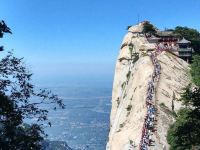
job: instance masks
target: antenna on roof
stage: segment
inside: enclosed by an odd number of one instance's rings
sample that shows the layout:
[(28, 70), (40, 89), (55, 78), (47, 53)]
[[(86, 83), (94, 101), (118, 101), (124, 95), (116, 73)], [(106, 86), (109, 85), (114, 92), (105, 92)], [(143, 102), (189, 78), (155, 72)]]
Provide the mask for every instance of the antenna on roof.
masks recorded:
[(140, 20), (140, 14), (138, 13), (137, 17), (138, 21), (137, 24), (139, 24)]

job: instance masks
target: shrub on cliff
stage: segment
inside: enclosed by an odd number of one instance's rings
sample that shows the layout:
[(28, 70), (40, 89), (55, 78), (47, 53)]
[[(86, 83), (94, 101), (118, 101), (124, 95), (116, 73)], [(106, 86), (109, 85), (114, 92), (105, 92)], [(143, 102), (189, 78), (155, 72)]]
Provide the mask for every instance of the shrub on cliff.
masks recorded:
[(150, 23), (149, 22), (145, 22), (143, 27), (143, 31), (146, 35), (146, 33), (154, 34), (156, 31), (155, 27)]

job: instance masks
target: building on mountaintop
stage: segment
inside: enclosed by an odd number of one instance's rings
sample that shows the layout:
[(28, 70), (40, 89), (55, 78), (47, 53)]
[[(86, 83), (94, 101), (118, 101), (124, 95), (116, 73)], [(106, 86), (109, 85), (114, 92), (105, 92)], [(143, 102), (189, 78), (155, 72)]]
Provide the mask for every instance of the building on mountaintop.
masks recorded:
[(183, 39), (177, 42), (177, 43), (179, 47), (178, 51), (179, 55), (179, 57), (188, 62), (190, 62), (192, 58), (192, 54), (193, 50), (191, 47), (191, 41), (189, 41), (184, 38)]
[(159, 42), (168, 43), (175, 43), (179, 40), (175, 37), (177, 36), (171, 31), (157, 31), (155, 34), (156, 37), (161, 39), (159, 41)]
[(171, 31), (157, 31), (155, 34), (148, 37), (147, 38), (149, 42), (150, 43), (154, 43), (159, 47), (172, 51), (173, 53), (177, 55), (181, 58), (189, 63), (190, 61), (191, 63), (193, 49), (191, 47), (191, 42), (187, 40), (184, 38), (180, 40), (178, 40), (177, 36)]

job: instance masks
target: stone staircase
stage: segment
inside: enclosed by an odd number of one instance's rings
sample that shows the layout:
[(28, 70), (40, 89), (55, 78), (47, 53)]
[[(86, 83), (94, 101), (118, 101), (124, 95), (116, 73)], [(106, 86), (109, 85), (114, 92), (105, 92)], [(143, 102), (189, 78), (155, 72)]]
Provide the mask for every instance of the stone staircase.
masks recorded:
[(158, 84), (160, 77), (161, 70), (161, 66), (158, 61), (156, 57), (156, 53), (149, 53), (149, 58), (150, 56), (153, 66), (154, 64), (154, 69), (151, 80), (148, 82), (147, 91), (146, 102), (147, 112), (145, 118), (145, 120), (143, 126), (141, 139), (139, 147), (140, 150), (146, 150), (150, 149), (150, 147), (154, 146), (155, 142), (154, 138), (157, 138), (159, 141), (159, 137), (156, 131), (156, 124), (157, 120), (156, 119), (157, 113), (158, 107), (157, 109), (156, 93), (157, 84)]

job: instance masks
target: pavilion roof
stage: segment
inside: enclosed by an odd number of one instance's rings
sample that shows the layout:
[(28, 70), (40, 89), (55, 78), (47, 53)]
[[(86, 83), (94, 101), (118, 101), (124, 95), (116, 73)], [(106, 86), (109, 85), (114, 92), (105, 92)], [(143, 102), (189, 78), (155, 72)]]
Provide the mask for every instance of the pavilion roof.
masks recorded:
[(192, 42), (187, 40), (183, 37), (184, 38), (176, 43), (181, 44), (185, 44), (190, 43)]

